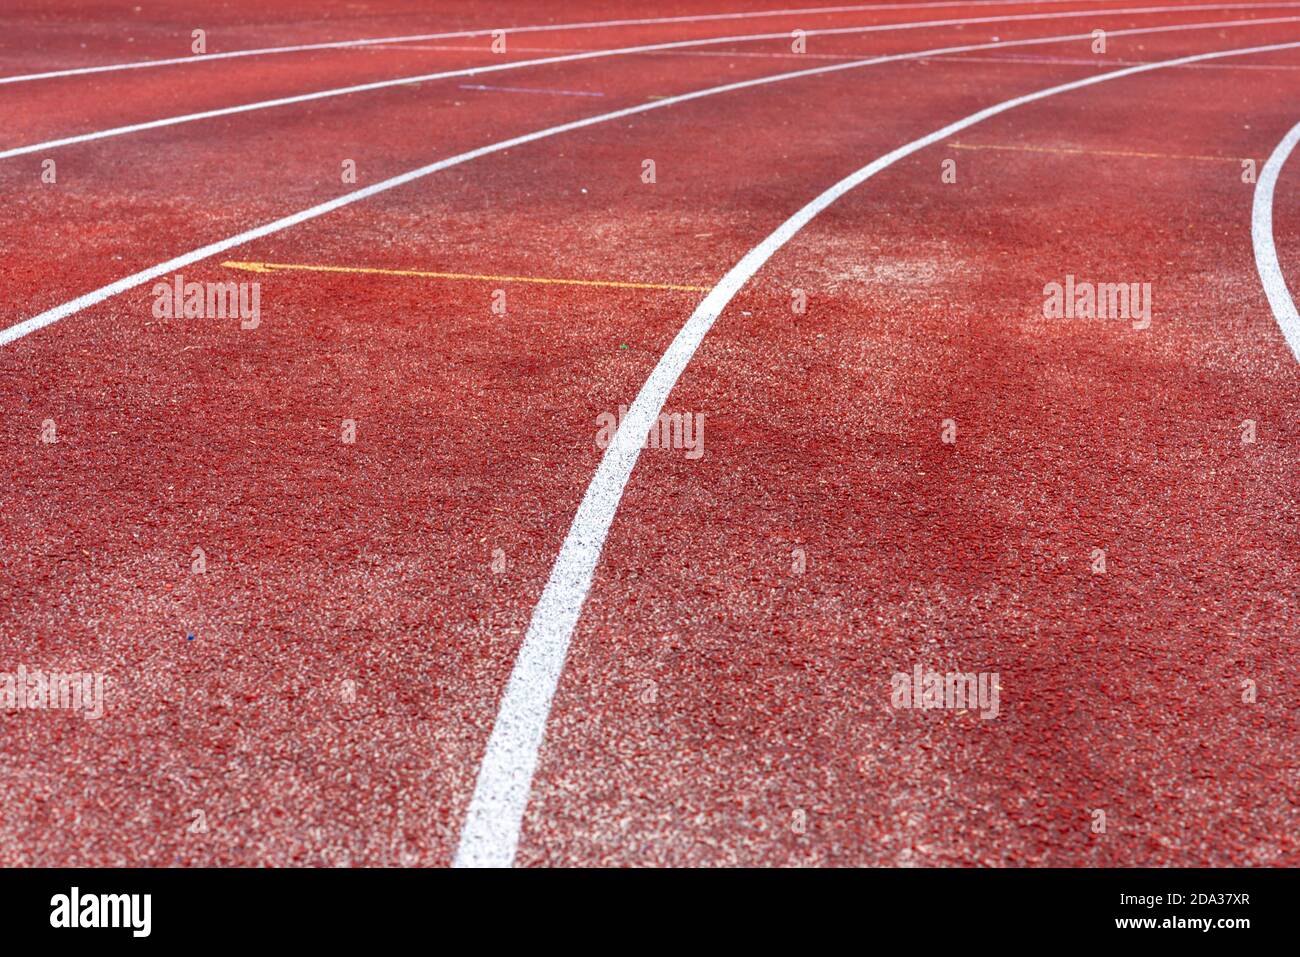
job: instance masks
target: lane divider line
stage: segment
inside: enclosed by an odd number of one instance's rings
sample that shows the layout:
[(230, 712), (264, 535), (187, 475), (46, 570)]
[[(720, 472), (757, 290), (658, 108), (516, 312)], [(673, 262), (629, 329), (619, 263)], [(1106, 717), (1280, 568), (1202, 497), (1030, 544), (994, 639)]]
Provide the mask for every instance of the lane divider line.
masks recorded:
[(1275, 189), (1282, 168), (1300, 141), (1300, 123), (1286, 134), (1266, 161), (1257, 181), (1252, 203), (1251, 235), (1257, 269), (1272, 312), (1296, 360), (1300, 363), (1300, 319), (1295, 302), (1287, 287), (1277, 255), (1273, 229), (1273, 210)]
[[(956, 56), (939, 58), (934, 61), (944, 64), (957, 63), (973, 63), (978, 64), (991, 63), (1025, 65), (1055, 64), (1100, 67), (1135, 65), (1152, 61), (1116, 58), (1098, 59), (1087, 59), (1080, 57), (1018, 56), (999, 57), (995, 56)], [(1300, 69), (1300, 65), (1290, 64), (1190, 64), (1185, 67), (1189, 70), (1204, 70), (1265, 72), (1276, 71), (1292, 72)]]
[(695, 285), (622, 281), (479, 274), (363, 267), (294, 264), (244, 261), (225, 261), (220, 265), (227, 268), (263, 273), (282, 271), (297, 271), (319, 273), (358, 274), (511, 283), (519, 283), (628, 289), (706, 292), (712, 287)]
[(845, 194), (906, 157), (985, 120), (1024, 105), (1105, 82), (1192, 62), (1300, 48), (1300, 41), (1191, 55), (1122, 69), (1058, 85), (988, 107), (885, 154), (830, 187), (791, 216), (733, 266), (695, 309), (641, 388), (589, 484), (536, 607), (501, 700), (476, 781), (453, 867), (507, 867), (513, 864), (549, 715), (574, 629), (582, 611), (610, 527), (650, 426), (655, 423), (672, 389), (712, 325), (740, 288), (811, 220)]
[(552, 95), (582, 97), (604, 97), (606, 93), (593, 91), (579, 91), (529, 87), (501, 86), (482, 84), (460, 84), (458, 88), (468, 90)]
[[(470, 77), (537, 66), (721, 44), (790, 38), (786, 32), (695, 39), (590, 51), (456, 69), (340, 87), (146, 121), (9, 148), (0, 152), (0, 159), (8, 159), (80, 144), (210, 119), (339, 97), (460, 77)], [(807, 30), (805, 35), (837, 35), (895, 31), (939, 26), (966, 25), (1077, 18), (1094, 15), (1093, 11), (1065, 11), (1007, 16), (927, 21)], [(1275, 3), (1239, 3), (1136, 7), (1108, 10), (1107, 14), (1181, 13), (1191, 11), (1291, 8), (1300, 7), (1300, 0), (1285, 0)], [(1259, 19), (1256, 23), (1285, 22), (1285, 18)]]
[[(805, 77), (822, 76), (884, 63), (922, 59), (939, 54), (1092, 40), (1092, 33), (1084, 33), (973, 44), (887, 55), (749, 79), (677, 95), (592, 116), (503, 140), (422, 166), (179, 255), (84, 294), (0, 331), (0, 346), (7, 345), (38, 330), (145, 283), (263, 237), (268, 236), (460, 164), (574, 130), (722, 94)], [(1256, 25), (1266, 21), (1251, 19), (1111, 30), (1109, 36), (1141, 35)], [(1279, 22), (1297, 22), (1300, 17), (1272, 18)]]
[(1064, 155), (1109, 156), (1128, 158), (1140, 158), (1203, 161), (1228, 162), (1240, 163), (1246, 158), (1227, 156), (1184, 154), (1173, 154), (1150, 152), (1060, 147), (1037, 147), (1028, 145), (1008, 144), (969, 144), (954, 142), (947, 144), (950, 149), (1008, 151)]
[[(203, 62), (207, 61), (328, 49), (340, 49), (443, 39), (484, 37), (494, 34), (494, 29), (473, 30), (313, 43), (261, 48), (56, 70), (29, 74), (0, 77), (0, 85), (72, 76)], [(943, 7), (1006, 6), (1026, 5), (1026, 0), (945, 0), (940, 2), (852, 5), (665, 17), (519, 26), (499, 29), (511, 34), (731, 20), (785, 16), (798, 16)], [(1075, 3), (1079, 0), (1031, 0), (1035, 4)], [(1105, 12), (1105, 8), (1098, 8), (1097, 12)]]

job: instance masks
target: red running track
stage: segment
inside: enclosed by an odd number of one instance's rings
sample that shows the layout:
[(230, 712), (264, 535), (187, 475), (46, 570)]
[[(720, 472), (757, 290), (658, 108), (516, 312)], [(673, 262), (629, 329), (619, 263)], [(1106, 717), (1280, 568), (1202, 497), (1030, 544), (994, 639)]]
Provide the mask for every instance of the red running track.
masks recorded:
[[(669, 397), (666, 409), (706, 415), (704, 455), (646, 449), (621, 501), (554, 700), (516, 859), (520, 864), (1296, 864), (1298, 372), (1255, 274), (1243, 158), (1261, 163), (1293, 123), (1300, 56), (1294, 49), (1126, 77), (1013, 110), (900, 162), (838, 201), (774, 256), (726, 309)], [(4, 713), (0, 860), (6, 864), (449, 864), (507, 678), (574, 512), (600, 460), (596, 417), (630, 401), (703, 294), (695, 291), (450, 280), (355, 273), (230, 271), (221, 259), (709, 287), (799, 206), (868, 160), (985, 106), (1125, 63), (1300, 40), (1300, 22), (1113, 37), (1101, 56), (1086, 41), (893, 63), (737, 91), (542, 140), (441, 172), (182, 270), (188, 280), (261, 282), (262, 323), (154, 318), (151, 282), (1, 347), (0, 669), (102, 672), (109, 680), (102, 720), (24, 709)], [(560, 64), (503, 73), (499, 86), (602, 93), (600, 98), (463, 88), (454, 80), (229, 117), (58, 150), (56, 184), (41, 183), (39, 156), (1, 161), (4, 327), (169, 257), (347, 192), (339, 164), (356, 159), (359, 186), (519, 133), (723, 83), (884, 53), (1073, 33), (1300, 14), (1266, 9), (1132, 15), (812, 38), (804, 60), (781, 42)], [(395, 49), (280, 55), (0, 86), (8, 145), (197, 109), (486, 61), (483, 43), (460, 50)], [(165, 55), (191, 24), (153, 20), (127, 32), (124, 11), (70, 5), (17, 20), (27, 39), (0, 48), (0, 75)], [(229, 6), (230, 48), (536, 23), (526, 5), (478, 5), (439, 15), (393, 2), (358, 22), (321, 21), (287, 7)], [(1044, 284), (1066, 278), (1151, 284), (1152, 326), (1042, 318)], [(915, 668), (999, 674), (999, 716), (894, 708), (890, 679)], [(576, 50), (798, 27), (798, 17), (550, 32), (528, 46)], [(823, 14), (822, 27), (1061, 9), (1021, 5)], [(1277, 189), (1274, 231), (1285, 276), (1300, 275), (1300, 211), (1290, 166)], [(703, 1), (646, 11), (645, 17), (723, 12)], [(565, 12), (573, 22), (622, 16), (589, 3)]]

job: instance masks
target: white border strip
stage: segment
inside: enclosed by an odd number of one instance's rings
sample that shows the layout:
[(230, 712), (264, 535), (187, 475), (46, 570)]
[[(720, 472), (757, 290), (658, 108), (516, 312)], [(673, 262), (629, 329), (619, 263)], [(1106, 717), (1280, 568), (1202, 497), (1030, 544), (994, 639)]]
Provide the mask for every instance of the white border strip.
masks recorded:
[[(1092, 39), (1089, 33), (956, 46), (903, 53), (767, 76), (705, 89), (594, 116), (501, 141), (412, 170), (178, 256), (108, 284), (0, 331), (0, 346), (4, 346), (31, 333), (142, 284), (221, 253), (454, 166), (516, 146), (605, 122), (720, 94), (808, 76), (823, 75), (883, 63), (919, 59), (978, 50), (1059, 43)], [(1110, 36), (1133, 35), (1257, 25), (1261, 20), (1242, 20), (1137, 28), (1110, 32)], [(1274, 18), (1275, 22), (1300, 22), (1300, 17)]]
[[(502, 28), (508, 34), (731, 20), (772, 17), (950, 7), (1001, 6), (1026, 6), (1072, 2), (1076, 0), (945, 0), (938, 2), (836, 6), (669, 17), (519, 26)], [(70, 68), (31, 74), (0, 77), (0, 85), (54, 78), (183, 64), (242, 57), (290, 53), (326, 49), (337, 49), (417, 42), (428, 40), (483, 37), (495, 33), (493, 29), (474, 30), (325, 42), (243, 50), (76, 68)], [(1106, 8), (1098, 8), (1096, 12), (1105, 13)]]
[[(765, 33), (704, 38), (581, 52), (410, 76), (312, 92), (137, 123), (15, 147), (0, 152), (0, 159), (47, 152), (63, 147), (209, 119), (354, 94), (459, 77), (470, 77), (536, 66), (733, 43), (788, 39), (789, 33)], [(1096, 11), (1084, 10), (945, 20), (918, 21), (804, 31), (807, 36), (857, 34), (940, 27), (1078, 18), (1096, 15)], [(1105, 10), (1105, 15), (1126, 15), (1262, 9), (1282, 9), (1300, 7), (1300, 0), (1285, 0), (1275, 3), (1236, 3), (1135, 7)], [(1255, 22), (1266, 24), (1277, 20), (1262, 18)]]
[(484, 755), (454, 861), (455, 867), (507, 867), (513, 864), (548, 717), (574, 629), (587, 596), (608, 531), (651, 424), (655, 422), (669, 394), (707, 332), (738, 290), (780, 249), (826, 207), (879, 172), (918, 151), (1001, 113), (1051, 96), (1150, 71), (1213, 59), (1299, 48), (1300, 41), (1200, 54), (1135, 66), (1066, 83), (990, 106), (883, 155), (835, 184), (798, 211), (746, 255), (721, 279), (693, 312), (643, 386), (606, 451), (580, 505), (532, 618), (504, 693)]
[(1258, 179), (1253, 196), (1251, 232), (1257, 270), (1274, 316), (1295, 358), (1300, 362), (1300, 317), (1297, 313), (1297, 306), (1288, 289), (1279, 262), (1273, 236), (1273, 208), (1275, 188), (1282, 168), (1300, 140), (1300, 124), (1296, 124), (1285, 136), (1267, 160)]

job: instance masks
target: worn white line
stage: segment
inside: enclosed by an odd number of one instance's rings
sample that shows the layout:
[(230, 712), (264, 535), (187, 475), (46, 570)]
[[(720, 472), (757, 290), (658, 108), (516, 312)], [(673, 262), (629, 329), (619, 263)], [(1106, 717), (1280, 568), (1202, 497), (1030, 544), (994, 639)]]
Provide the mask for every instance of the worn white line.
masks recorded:
[[(459, 77), (469, 77), (537, 66), (722, 44), (790, 38), (783, 32), (705, 38), (581, 52), (436, 72), (323, 90), (146, 121), (11, 148), (0, 152), (0, 159), (47, 152), (59, 148), (210, 119), (356, 94)], [(997, 24), (1098, 16), (1095, 10), (1067, 11), (1006, 16), (908, 22), (804, 31), (807, 36), (842, 35), (887, 32), (943, 26)], [(1294, 8), (1300, 6), (1300, 0), (1286, 0), (1276, 3), (1237, 3), (1134, 7), (1104, 10), (1105, 16), (1168, 13), (1197, 11)], [(1285, 22), (1287, 18), (1260, 18), (1255, 23)]]
[[(836, 183), (799, 210), (750, 251), (706, 295), (661, 358), (633, 402), (622, 425), (607, 448), (583, 498), (536, 607), (504, 693), (481, 765), (453, 864), (458, 867), (505, 867), (513, 864), (548, 717), (572, 637), (622, 495), (651, 425), (656, 422), (667, 398), (700, 343), (737, 291), (780, 249), (822, 210), (873, 176), (914, 153), (985, 120), (1024, 105), (1103, 82), (1188, 63), (1296, 48), (1300, 41), (1191, 55), (1096, 75), (1007, 100), (970, 115), (885, 154)], [(1281, 161), (1275, 152), (1274, 180)]]
[(583, 97), (603, 97), (607, 94), (602, 92), (586, 91), (578, 91), (557, 89), (526, 87), (500, 86), (481, 84), (460, 84), (458, 88), (467, 90), (535, 94)]
[(1297, 314), (1297, 306), (1287, 287), (1279, 262), (1274, 240), (1273, 223), (1273, 210), (1275, 189), (1281, 170), (1300, 140), (1300, 124), (1296, 124), (1285, 136), (1267, 160), (1259, 176), (1253, 196), (1251, 234), (1257, 268), (1266, 295), (1275, 318), (1295, 358), (1300, 362), (1300, 318)]
[[(512, 34), (715, 21), (876, 11), (954, 7), (1040, 5), (1073, 2), (1078, 0), (946, 0), (939, 2), (850, 5), (648, 18), (501, 27), (508, 35)], [(0, 78), (0, 84), (7, 84), (89, 74), (197, 63), (243, 57), (281, 54), (326, 49), (338, 49), (419, 42), (426, 40), (483, 37), (492, 35), (495, 30), (485, 29), (324, 42), (260, 48), (55, 70)]]
[[(1154, 61), (1132, 60), (1117, 58), (1104, 60), (1092, 58), (1010, 56), (1006, 57), (986, 56), (956, 56), (936, 57), (931, 62), (946, 64), (959, 63), (1003, 63), (1029, 65), (1051, 64), (1089, 66), (1099, 68), (1114, 66), (1135, 65)], [(1196, 70), (1258, 71), (1300, 71), (1300, 65), (1288, 64), (1189, 64), (1179, 69)]]
[[(1069, 42), (1092, 38), (1090, 33), (965, 45), (881, 56), (843, 64), (836, 64), (735, 82), (605, 113), (497, 142), (398, 175), (173, 258), (99, 288), (0, 331), (0, 346), (6, 345), (44, 327), (161, 276), (250, 242), (468, 161), (562, 133), (613, 120), (724, 93), (805, 77), (825, 75), (882, 63), (914, 60), (955, 52)], [(1213, 29), (1256, 24), (1258, 19), (1139, 28), (1110, 32), (1111, 36), (1164, 33), (1195, 29)], [(1286, 22), (1300, 21), (1300, 17), (1289, 17)]]

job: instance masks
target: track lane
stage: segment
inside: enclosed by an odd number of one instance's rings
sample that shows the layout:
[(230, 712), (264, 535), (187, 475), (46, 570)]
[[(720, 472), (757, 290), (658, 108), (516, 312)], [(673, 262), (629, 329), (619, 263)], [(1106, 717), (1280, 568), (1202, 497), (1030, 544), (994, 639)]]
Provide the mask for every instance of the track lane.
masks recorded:
[[(890, 171), (783, 251), (737, 313), (726, 314), (669, 404), (710, 413), (720, 458), (693, 464), (645, 451), (576, 634), (528, 816), (520, 864), (1286, 864), (1300, 851), (1288, 835), (1294, 809), (1284, 755), (1298, 729), (1286, 704), (1300, 684), (1286, 637), (1294, 601), (1296, 369), (1251, 278), (1246, 187), (1232, 166), (1003, 153), (958, 160), (962, 189), (939, 186), (936, 160)], [(1117, 131), (1133, 131), (1139, 150), (1260, 152), (1283, 130), (1293, 80), (1280, 73), (1250, 93), (1254, 111), (1244, 129), (1232, 98), (1188, 95), (1186, 78), (1142, 77), (1143, 97), (1080, 91), (1081, 101), (992, 121), (979, 139), (1116, 146)], [(1099, 277), (1158, 277), (1160, 338), (1075, 324), (1048, 330), (1036, 317), (1043, 283), (1069, 271)], [(891, 710), (889, 677), (914, 666), (999, 671), (1005, 683), (1002, 721)], [(1242, 447), (1236, 427), (1250, 409), (1272, 436), (1260, 449)], [(826, 308), (790, 317), (788, 290), (801, 287)], [(1111, 551), (1108, 577), (1089, 575), (1089, 549), (1100, 542)], [(1240, 703), (1243, 675), (1269, 691), (1258, 709)], [(1110, 838), (1089, 834), (1096, 807), (1110, 811)], [(956, 450), (938, 441), (946, 417), (960, 425)], [(807, 574), (791, 574), (792, 549), (807, 550)], [(1135, 115), (1162, 115), (1158, 127), (1132, 123)]]
[[(478, 63), (453, 69), (375, 80), (327, 89), (318, 89), (270, 99), (215, 107), (201, 111), (144, 119), (135, 123), (81, 132), (0, 150), (0, 160), (52, 152), (65, 147), (181, 125), (262, 110), (295, 107), (325, 99), (371, 93), (375, 91), (465, 77), (493, 76), (502, 72), (566, 62), (618, 56), (650, 54), (662, 50), (719, 46), (767, 41), (789, 43), (789, 32), (780, 31), (757, 34), (714, 36), (701, 39), (679, 40), (600, 50), (587, 50), (529, 59)], [(805, 32), (815, 38), (908, 30), (1002, 26), (1012, 23), (1088, 19), (1095, 28), (1097, 13), (1090, 10), (1082, 12), (1060, 11), (981, 17), (968, 17), (856, 26), (815, 28)], [(1110, 13), (1115, 16), (1142, 15), (1170, 15), (1182, 17), (1197, 12), (1260, 9), (1256, 4), (1194, 4), (1116, 8)], [(23, 109), (43, 119), (46, 112), (24, 100)], [(170, 84), (155, 84), (170, 97), (176, 95)], [(1294, 8), (1295, 2), (1278, 4), (1280, 9)], [(208, 88), (205, 83), (199, 87), (201, 92)]]
[[(250, 239), (302, 221), (422, 178), (432, 173), (491, 152), (502, 150), (538, 138), (641, 112), (647, 112), (706, 96), (812, 76), (824, 75), (942, 53), (1026, 45), (1073, 43), (1090, 40), (1089, 34), (1050, 37), (1032, 36), (1022, 39), (941, 47), (814, 67), (782, 74), (761, 73), (752, 79), (628, 107), (623, 110), (578, 120), (483, 147), (413, 170), (408, 170), (377, 183), (242, 232), (156, 264), (70, 301), (62, 302), (0, 330), (0, 345), (10, 343), (63, 318), (132, 287), (210, 256), (224, 252)], [(1267, 29), (1253, 20), (1130, 28), (1110, 31), (1112, 36), (1154, 36), (1169, 32), (1196, 31), (1230, 27), (1234, 29)], [(40, 249), (37, 264), (27, 268), (19, 261), (15, 273), (39, 279), (49, 267), (48, 255), (70, 254), (81, 255), (82, 249), (71, 250), (61, 247)], [(243, 211), (238, 208), (231, 209), (226, 192), (220, 191), (224, 208), (217, 213), (229, 219)], [(272, 185), (260, 177), (252, 181), (260, 201), (265, 202), (263, 192)], [(384, 117), (385, 125), (398, 121), (401, 128), (419, 128), (419, 123), (403, 123), (389, 111)], [(301, 192), (313, 182), (300, 176), (287, 179)], [(203, 182), (209, 179), (210, 169), (185, 166)], [(12, 214), (35, 221), (36, 217), (26, 208), (15, 205)], [(40, 186), (33, 195), (52, 198), (60, 194)], [(312, 162), (318, 162), (316, 156), (321, 144), (314, 142), (307, 144)], [(236, 167), (232, 171), (238, 178), (244, 178), (244, 169)], [(682, 71), (674, 65), (670, 75), (678, 78)], [(348, 127), (349, 136), (356, 136), (356, 128)], [(68, 214), (66, 203), (60, 203), (64, 215)], [(762, 69), (750, 63), (745, 68), (752, 70)], [(422, 100), (417, 109), (427, 109)], [(21, 295), (14, 295), (14, 301), (20, 301)]]
[(142, 60), (50, 70), (35, 73), (0, 76), (0, 85), (172, 66), (191, 65), (231, 59), (328, 50), (389, 46), (440, 40), (491, 39), (495, 30), (504, 29), (509, 34), (527, 36), (531, 34), (572, 33), (595, 29), (609, 32), (618, 29), (645, 27), (670, 28), (678, 33), (722, 22), (791, 17), (803, 20), (821, 21), (829, 15), (866, 13), (891, 14), (909, 11), (960, 7), (1037, 8), (1064, 3), (1081, 3), (1087, 0), (1036, 0), (1030, 3), (1011, 0), (957, 0), (953, 2), (923, 2), (774, 8), (764, 11), (744, 11), (664, 17), (508, 26), (453, 31), (313, 42)]

